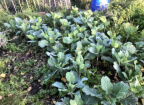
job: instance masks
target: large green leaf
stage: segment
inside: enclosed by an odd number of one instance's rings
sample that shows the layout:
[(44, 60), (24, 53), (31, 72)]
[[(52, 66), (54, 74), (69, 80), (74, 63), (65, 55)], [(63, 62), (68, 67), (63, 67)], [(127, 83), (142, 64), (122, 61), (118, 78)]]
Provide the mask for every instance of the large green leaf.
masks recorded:
[(84, 63), (84, 60), (82, 55), (78, 55), (76, 59), (76, 63), (79, 65)]
[(60, 91), (62, 90), (65, 89), (65, 87), (62, 83), (58, 82), (56, 82), (51, 85), (54, 86), (60, 89), (58, 90)]
[(88, 80), (87, 78), (83, 78), (79, 81), (78, 82), (76, 85), (77, 88), (82, 88), (86, 85), (82, 82)]
[(73, 42), (73, 41), (74, 40), (69, 37), (63, 37), (63, 42), (67, 44), (69, 44)]
[(57, 56), (58, 56), (58, 62), (61, 63), (64, 61), (65, 57), (65, 56), (63, 52), (59, 52)]
[(113, 66), (116, 71), (121, 79), (124, 79), (124, 77), (119, 66), (117, 62), (112, 63), (115, 64)]
[(105, 22), (106, 24), (107, 20), (105, 16), (101, 16), (100, 19), (104, 24)]
[(76, 95), (75, 94), (75, 99), (74, 100), (70, 100), (70, 105), (83, 105), (83, 101), (82, 101), (81, 97), (80, 97)]
[(123, 82), (118, 82), (120, 83), (116, 83), (113, 87), (111, 95), (113, 98), (117, 98), (117, 99), (121, 98), (127, 94), (128, 93), (129, 85)]
[(123, 98), (119, 100), (121, 104), (122, 103), (124, 105), (136, 105), (138, 100), (134, 93), (129, 92), (129, 93), (122, 97)]
[(36, 38), (32, 35), (26, 35), (29, 39), (34, 40)]
[(99, 92), (95, 89), (88, 87), (90, 86), (86, 86), (81, 90), (87, 95), (89, 95), (94, 96), (101, 99), (102, 97), (102, 95), (98, 93)]
[(70, 99), (65, 97), (64, 96), (64, 100), (62, 97), (61, 101), (62, 99), (62, 102), (58, 102), (54, 105), (70, 105)]
[(43, 85), (45, 81), (49, 80), (56, 72), (58, 70), (54, 71), (53, 72), (44, 74), (41, 78), (41, 85)]
[(38, 42), (38, 45), (42, 48), (43, 48), (48, 45), (48, 41), (46, 40), (42, 40)]
[(110, 79), (106, 76), (104, 77), (102, 77), (101, 82), (102, 89), (106, 91), (106, 94), (110, 94), (112, 90), (113, 86), (111, 82), (110, 83)]
[(67, 72), (66, 74), (66, 78), (68, 82), (72, 84), (73, 82), (74, 84), (75, 78), (75, 77), (73, 73), (74, 72)]
[(101, 59), (102, 60), (108, 61), (112, 63), (114, 62), (112, 58), (106, 56), (102, 56)]
[(94, 104), (98, 103), (98, 98), (88, 95), (85, 95), (85, 93), (82, 97), (83, 101), (85, 105), (96, 105)]

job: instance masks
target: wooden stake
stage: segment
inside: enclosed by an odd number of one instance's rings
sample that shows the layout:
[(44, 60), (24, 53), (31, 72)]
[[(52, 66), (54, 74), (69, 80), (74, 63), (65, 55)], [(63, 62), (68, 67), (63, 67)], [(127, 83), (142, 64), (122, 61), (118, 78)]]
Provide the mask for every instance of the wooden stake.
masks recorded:
[(43, 0), (43, 11), (45, 11), (45, 0)]
[(51, 9), (51, 0), (49, 0), (49, 5)]
[(17, 12), (17, 11), (15, 7), (15, 5), (13, 1), (14, 0), (11, 0), (14, 7), (16, 14)]
[(39, 1), (37, 0), (38, 5), (39, 9), (40, 12), (40, 8)]
[(29, 5), (27, 0), (26, 0), (28, 8), (29, 8)]
[(22, 12), (22, 8), (20, 0), (19, 0), (19, 4), (21, 8), (21, 12)]
[(8, 13), (9, 14), (8, 8), (6, 3), (5, 0), (4, 1), (4, 3)]
[(35, 0), (33, 0), (35, 8), (36, 11), (36, 5)]
[(67, 8), (67, 0), (65, 0), (66, 6)]
[(56, 1), (54, 0), (55, 8), (56, 6)]
[(60, 0), (61, 8), (62, 6), (62, 1)]

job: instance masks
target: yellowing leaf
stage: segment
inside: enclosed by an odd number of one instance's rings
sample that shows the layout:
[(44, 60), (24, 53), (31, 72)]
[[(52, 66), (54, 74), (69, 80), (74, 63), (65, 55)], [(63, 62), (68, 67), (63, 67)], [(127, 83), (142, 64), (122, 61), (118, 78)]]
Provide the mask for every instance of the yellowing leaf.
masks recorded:
[(6, 76), (3, 72), (0, 76), (1, 77), (5, 78)]
[(24, 75), (23, 71), (22, 73), (21, 71), (21, 75)]
[(39, 82), (41, 82), (40, 78), (38, 81)]
[(141, 71), (144, 72), (144, 68), (142, 67), (141, 66)]
[(144, 103), (144, 99), (141, 99), (142, 103), (143, 105)]
[(63, 80), (61, 81), (66, 82), (66, 79), (64, 77), (60, 79)]
[(28, 91), (31, 91), (32, 87), (30, 87), (26, 90)]
[(144, 85), (144, 82), (139, 83), (142, 85)]
[(56, 101), (53, 101), (54, 104), (56, 104)]

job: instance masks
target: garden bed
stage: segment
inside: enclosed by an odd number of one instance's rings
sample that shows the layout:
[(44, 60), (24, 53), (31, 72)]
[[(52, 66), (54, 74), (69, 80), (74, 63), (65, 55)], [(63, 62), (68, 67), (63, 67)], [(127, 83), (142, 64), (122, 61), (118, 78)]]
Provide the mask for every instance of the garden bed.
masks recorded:
[(40, 16), (31, 16), (27, 19), (23, 19), (16, 17), (7, 23), (4, 23), (4, 28), (9, 30), (6, 34), (2, 32), (0, 34), (4, 35), (3, 39), (13, 39), (10, 41), (5, 43), (0, 49), (0, 69), (1, 67), (0, 76), (0, 101), (3, 105), (7, 105), (11, 103), (15, 105), (21, 104), (28, 105), (42, 105), (40, 104), (49, 105), (99, 105), (142, 105), (142, 100), (144, 96), (143, 83), (144, 49), (144, 37), (143, 30), (138, 31), (138, 27), (127, 22), (119, 20), (114, 14), (109, 17), (104, 16), (107, 14), (100, 12), (91, 12), (90, 10), (82, 11), (78, 11), (78, 8), (73, 8), (70, 12), (46, 13), (47, 17), (43, 18)]

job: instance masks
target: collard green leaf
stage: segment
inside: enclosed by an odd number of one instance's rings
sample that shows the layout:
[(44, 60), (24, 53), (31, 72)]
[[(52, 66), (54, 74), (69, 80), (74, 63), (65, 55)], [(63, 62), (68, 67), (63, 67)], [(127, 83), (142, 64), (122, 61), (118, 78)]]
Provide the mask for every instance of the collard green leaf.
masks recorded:
[(79, 65), (84, 63), (84, 59), (83, 59), (82, 55), (78, 55), (76, 59), (76, 63)]
[(81, 18), (77, 17), (79, 18), (75, 18), (73, 19), (75, 23), (82, 24), (84, 23), (82, 22)]
[(87, 78), (83, 78), (79, 81), (78, 82), (76, 85), (77, 88), (82, 88), (86, 85), (82, 82), (88, 80)]
[(101, 82), (102, 89), (106, 91), (106, 94), (110, 94), (112, 90), (113, 86), (111, 82), (110, 83), (110, 79), (106, 76), (104, 77), (102, 77)]
[(64, 96), (64, 100), (62, 97), (61, 101), (62, 99), (62, 102), (58, 102), (54, 105), (70, 105), (70, 99), (65, 97)]
[(111, 105), (111, 102), (109, 101), (101, 101), (101, 104), (104, 105)]
[(7, 23), (4, 23), (4, 26), (9, 27), (7, 28), (11, 27), (11, 25)]
[(58, 61), (59, 63), (63, 62), (63, 61), (65, 58), (65, 56), (63, 52), (59, 52), (58, 55)]
[(84, 104), (87, 105), (95, 105), (98, 101), (99, 99), (95, 97), (89, 95), (85, 95), (85, 93), (82, 97), (83, 101)]
[(73, 72), (74, 76), (75, 76), (75, 80), (74, 83), (78, 82), (79, 80), (80, 82), (80, 77), (79, 77), (77, 72), (75, 71), (70, 71)]
[(136, 105), (138, 100), (134, 93), (129, 92), (129, 93), (124, 96), (123, 97), (123, 98), (119, 100), (121, 104), (122, 103), (124, 105)]
[(63, 37), (63, 42), (67, 44), (69, 44), (73, 42), (73, 41), (74, 40), (69, 37)]
[(112, 97), (117, 99), (121, 98), (127, 94), (128, 93), (129, 85), (123, 82), (118, 82), (120, 83), (116, 83), (113, 87), (111, 95)]
[(70, 100), (70, 105), (83, 105), (83, 101), (82, 101), (81, 97), (80, 97), (76, 95), (75, 94), (75, 99), (74, 100)]
[(72, 84), (73, 82), (74, 84), (75, 78), (75, 77), (73, 73), (74, 72), (67, 72), (66, 74), (66, 78), (68, 82)]
[(16, 22), (20, 25), (22, 22), (23, 24), (23, 20), (21, 18), (15, 17)]
[(121, 79), (124, 79), (124, 77), (119, 66), (117, 62), (112, 63), (115, 64), (113, 66), (115, 70), (116, 70), (118, 74)]
[(100, 99), (102, 99), (102, 95), (98, 93), (96, 89), (90, 88), (89, 86), (85, 86), (82, 90), (86, 95), (89, 95), (94, 96)]
[(51, 85), (54, 86), (58, 88), (63, 90), (64, 88), (65, 90), (65, 86), (60, 82), (56, 82)]
[(103, 56), (102, 55), (101, 60), (103, 60), (108, 61), (112, 63), (114, 62), (112, 58), (111, 57)]
[(42, 48), (43, 48), (48, 45), (48, 41), (46, 40), (42, 40), (38, 42), (38, 45)]
[(42, 86), (44, 82), (48, 80), (55, 74), (57, 70), (56, 71), (49, 73), (44, 74), (41, 78), (41, 84)]
[(101, 25), (98, 25), (98, 30), (100, 30), (104, 29), (104, 25), (103, 24), (99, 24)]
[(29, 39), (34, 40), (36, 38), (32, 35), (26, 35)]
[(106, 24), (107, 20), (105, 16), (101, 16), (100, 19), (104, 24), (105, 22)]
[(51, 14), (50, 13), (46, 13), (47, 16), (50, 17), (51, 17)]
[(86, 59), (90, 60), (95, 58), (95, 54), (91, 53), (87, 53), (84, 58), (85, 59)]
[(122, 47), (130, 53), (133, 54), (136, 52), (136, 49), (134, 45), (127, 45)]

